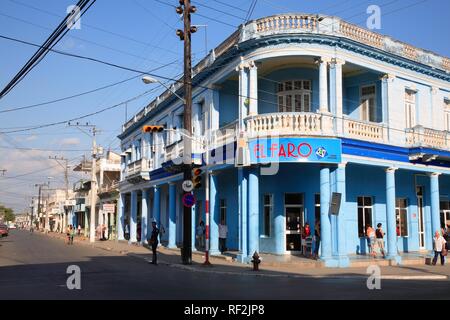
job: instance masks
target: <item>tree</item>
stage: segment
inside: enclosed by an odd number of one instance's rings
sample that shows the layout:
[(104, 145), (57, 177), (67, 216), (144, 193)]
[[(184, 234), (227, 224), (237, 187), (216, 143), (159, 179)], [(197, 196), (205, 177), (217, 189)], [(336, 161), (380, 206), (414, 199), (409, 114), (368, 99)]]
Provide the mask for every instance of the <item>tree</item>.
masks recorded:
[(13, 209), (9, 208), (6, 207), (0, 204), (0, 216), (6, 223), (6, 221), (10, 221), (14, 222), (15, 220), (15, 215)]

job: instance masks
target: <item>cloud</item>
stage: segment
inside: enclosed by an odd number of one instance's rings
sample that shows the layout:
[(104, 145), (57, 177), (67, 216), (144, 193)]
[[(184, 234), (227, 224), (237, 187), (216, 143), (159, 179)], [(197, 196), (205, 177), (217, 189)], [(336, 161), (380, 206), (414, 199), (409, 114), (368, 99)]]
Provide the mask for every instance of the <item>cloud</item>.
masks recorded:
[(67, 138), (60, 141), (62, 142), (60, 142), (62, 146), (75, 145), (79, 145), (80, 143), (80, 139), (78, 138), (72, 137), (74, 138)]
[(39, 138), (35, 135), (33, 135), (28, 137), (27, 137), (23, 140), (28, 141), (33, 141)]

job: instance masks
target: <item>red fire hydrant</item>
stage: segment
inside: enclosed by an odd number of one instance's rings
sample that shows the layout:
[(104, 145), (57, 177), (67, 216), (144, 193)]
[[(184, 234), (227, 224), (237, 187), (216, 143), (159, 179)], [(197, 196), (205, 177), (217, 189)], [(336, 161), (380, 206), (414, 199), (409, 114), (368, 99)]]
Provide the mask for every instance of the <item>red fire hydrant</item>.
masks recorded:
[(261, 260), (257, 252), (255, 250), (255, 252), (252, 257), (252, 261), (251, 261), (253, 264), (253, 271), (259, 271), (259, 265), (261, 262)]

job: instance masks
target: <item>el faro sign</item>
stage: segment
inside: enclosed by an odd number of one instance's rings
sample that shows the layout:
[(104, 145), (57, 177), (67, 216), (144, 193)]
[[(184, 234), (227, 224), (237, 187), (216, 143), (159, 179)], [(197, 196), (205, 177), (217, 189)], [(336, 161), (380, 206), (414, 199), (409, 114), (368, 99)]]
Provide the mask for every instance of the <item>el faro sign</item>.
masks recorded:
[(279, 163), (294, 162), (323, 163), (340, 163), (342, 155), (341, 139), (304, 138), (268, 138), (266, 139), (258, 139), (249, 141), (249, 148), (251, 164), (260, 164), (281, 162)]

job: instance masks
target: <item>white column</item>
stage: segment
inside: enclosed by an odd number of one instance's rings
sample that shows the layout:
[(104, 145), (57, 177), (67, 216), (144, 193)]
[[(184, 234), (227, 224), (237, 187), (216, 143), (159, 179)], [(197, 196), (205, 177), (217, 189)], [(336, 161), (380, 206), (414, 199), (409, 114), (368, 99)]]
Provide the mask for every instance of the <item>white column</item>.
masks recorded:
[(437, 130), (448, 130), (445, 126), (444, 107), (443, 100), (441, 96), (439, 94), (439, 88), (437, 87), (431, 87), (430, 90), (431, 100), (430, 105), (431, 112), (430, 127)]
[(335, 118), (335, 129), (337, 134), (339, 135), (343, 133), (343, 104), (342, 71), (342, 65), (345, 64), (345, 61), (338, 59), (332, 59), (330, 66), (330, 73), (332, 78), (330, 82), (331, 97), (330, 102), (332, 107), (332, 111)]
[(323, 57), (319, 59), (319, 90), (320, 94), (319, 99), (319, 112), (322, 113), (328, 113), (329, 111), (328, 100), (328, 64), (330, 60), (331, 59)]
[(249, 63), (249, 115), (257, 115), (258, 113), (258, 76), (257, 67), (256, 65), (253, 61)]
[(244, 119), (248, 114), (249, 101), (248, 82), (248, 74), (246, 69), (248, 68), (248, 64), (244, 62), (241, 56), (241, 62), (236, 69), (239, 74), (239, 123), (241, 128), (245, 127), (244, 126)]

